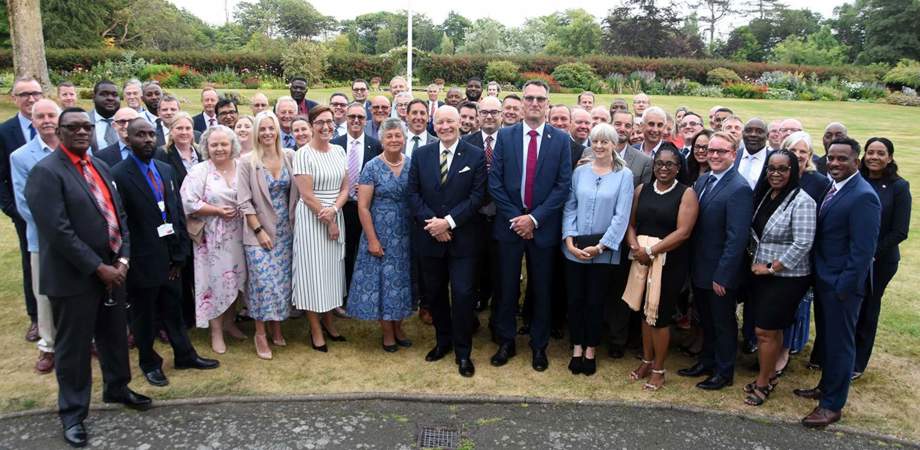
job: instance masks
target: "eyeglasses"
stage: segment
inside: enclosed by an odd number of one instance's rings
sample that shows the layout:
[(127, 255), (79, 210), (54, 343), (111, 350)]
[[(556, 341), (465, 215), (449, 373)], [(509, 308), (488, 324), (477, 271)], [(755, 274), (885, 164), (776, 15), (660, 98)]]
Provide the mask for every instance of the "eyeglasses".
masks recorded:
[(693, 147), (695, 151), (708, 151), (708, 145), (698, 144)]
[(731, 150), (721, 149), (712, 148), (708, 148), (707, 151), (710, 154), (716, 154), (720, 156), (724, 156), (732, 152)]
[(83, 130), (88, 132), (92, 132), (96, 126), (91, 123), (84, 123), (82, 124), (77, 124), (59, 125), (62, 127), (73, 133)]
[(216, 114), (220, 117), (223, 117), (233, 115), (237, 115), (238, 113), (237, 111), (233, 110), (227, 110), (225, 111), (221, 111)]
[(791, 170), (790, 166), (767, 166), (767, 171), (771, 173), (785, 173)]
[(347, 104), (346, 103), (338, 102), (329, 103), (331, 107), (343, 108), (347, 106)]
[(253, 103), (251, 106), (255, 108), (267, 108), (269, 104), (265, 103)]
[(356, 92), (364, 92), (368, 90), (367, 88), (353, 88), (352, 90)]
[(686, 122), (681, 124), (681, 128), (688, 128), (692, 127), (701, 126), (702, 124), (701, 122), (693, 121), (689, 121), (691, 122)]
[(389, 107), (384, 105), (376, 105), (371, 107), (372, 110), (385, 110), (389, 109)]
[(120, 126), (125, 126), (135, 119), (120, 119), (118, 120), (114, 120), (114, 123)]
[(679, 167), (679, 163), (671, 161), (666, 161), (658, 160), (654, 162), (654, 167), (657, 168), (662, 168), (670, 170)]
[(351, 121), (362, 121), (366, 119), (367, 118), (363, 115), (359, 115), (354, 114), (350, 115), (347, 115), (346, 118)]
[(488, 116), (497, 117), (501, 114), (501, 110), (480, 110), (479, 113), (480, 115), (488, 117)]
[(548, 99), (547, 97), (543, 96), (524, 96), (523, 99), (525, 102), (532, 103), (545, 103)]
[(34, 91), (32, 92), (22, 92), (14, 95), (19, 98), (24, 100), (30, 97), (34, 98), (39, 99), (43, 98), (43, 92), (39, 91)]
[(326, 126), (333, 127), (335, 126), (335, 122), (332, 120), (327, 120), (323, 121), (314, 121), (312, 124), (313, 126), (326, 127)]

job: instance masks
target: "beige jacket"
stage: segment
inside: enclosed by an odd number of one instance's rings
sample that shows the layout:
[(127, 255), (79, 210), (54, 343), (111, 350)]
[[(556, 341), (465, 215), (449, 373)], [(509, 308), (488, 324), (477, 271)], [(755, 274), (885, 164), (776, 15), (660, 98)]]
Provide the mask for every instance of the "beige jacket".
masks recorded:
[[(250, 153), (241, 157), (238, 166), (237, 182), (238, 188), (237, 200), (240, 210), (244, 216), (255, 214), (264, 230), (273, 241), (276, 239), (276, 224), (278, 217), (272, 204), (266, 180), (266, 169), (260, 164), (254, 165), (252, 161), (253, 154)], [(291, 181), (291, 188), (288, 203), (289, 214), (292, 225), (295, 217), (295, 209), (300, 196), (293, 178), (293, 162), (294, 152), (289, 149), (284, 149), (283, 167), (287, 170)], [(260, 245), (256, 236), (244, 218), (243, 245)]]

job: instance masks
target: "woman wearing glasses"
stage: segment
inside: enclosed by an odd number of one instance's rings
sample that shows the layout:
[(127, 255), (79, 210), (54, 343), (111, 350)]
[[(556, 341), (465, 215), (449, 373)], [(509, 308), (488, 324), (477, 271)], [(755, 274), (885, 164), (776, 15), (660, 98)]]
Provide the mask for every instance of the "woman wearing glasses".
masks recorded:
[(713, 131), (708, 129), (703, 129), (695, 135), (690, 141), (691, 147), (691, 152), (686, 159), (687, 171), (686, 180), (688, 185), (692, 186), (700, 176), (709, 171), (708, 154), (708, 144)]
[(755, 310), (755, 330), (758, 342), (759, 373), (757, 379), (744, 387), (746, 404), (756, 406), (762, 405), (776, 386), (776, 361), (782, 350), (783, 330), (794, 322), (799, 303), (809, 287), (811, 271), (809, 253), (813, 242), (817, 220), (816, 203), (800, 186), (799, 162), (795, 154), (787, 150), (778, 150), (769, 157), (766, 164), (766, 177), (761, 179), (755, 188), (754, 197), (755, 210), (751, 232), (753, 262), (751, 268), (751, 297)]

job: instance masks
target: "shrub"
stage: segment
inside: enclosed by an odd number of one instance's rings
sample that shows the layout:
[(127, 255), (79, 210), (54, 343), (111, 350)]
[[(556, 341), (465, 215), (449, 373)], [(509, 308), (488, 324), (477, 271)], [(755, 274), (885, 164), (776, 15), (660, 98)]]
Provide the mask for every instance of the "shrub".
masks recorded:
[(634, 93), (642, 92), (653, 95), (664, 93), (662, 83), (658, 81), (656, 72), (645, 70), (640, 70), (631, 72), (627, 79), (630, 85), (631, 89)]
[(616, 94), (620, 94), (624, 93), (627, 82), (626, 76), (620, 73), (612, 73), (607, 76), (606, 81), (608, 87), (612, 93)]
[(885, 101), (889, 104), (903, 106), (907, 106), (920, 107), (920, 97), (908, 95), (901, 92), (893, 92), (886, 97)]
[(153, 77), (155, 79), (159, 81), (160, 85), (164, 88), (198, 88), (206, 81), (204, 76), (194, 69), (188, 66), (183, 66), (179, 67), (171, 66), (174, 68), (170, 72)]
[(783, 89), (794, 92), (802, 92), (806, 87), (805, 75), (800, 72), (769, 71), (763, 73), (756, 81), (757, 84), (766, 85), (771, 88)]
[(601, 83), (593, 67), (585, 63), (568, 63), (559, 65), (553, 70), (552, 74), (562, 87), (584, 90), (597, 90)]
[(545, 82), (549, 85), (551, 93), (558, 93), (562, 91), (560, 84), (553, 76), (542, 72), (523, 72), (521, 75), (523, 80), (530, 80), (537, 79), (541, 80)]
[(292, 44), (282, 53), (281, 60), (283, 71), (283, 76), (287, 79), (296, 76), (303, 76), (307, 81), (308, 85), (314, 85), (322, 81), (329, 63), (328, 58), (329, 51), (322, 45), (309, 41), (299, 41)]
[(206, 80), (216, 88), (239, 88), (243, 86), (240, 76), (236, 71), (229, 67), (224, 67), (223, 69), (210, 72), (205, 75)]
[(503, 60), (488, 62), (485, 73), (485, 80), (490, 81), (497, 81), (500, 83), (518, 83), (520, 76), (520, 67), (516, 64), (512, 62)]
[(722, 89), (723, 94), (727, 97), (750, 99), (764, 99), (768, 90), (768, 86), (744, 82), (736, 82), (727, 84)]
[(707, 83), (715, 85), (724, 85), (735, 82), (740, 82), (742, 81), (738, 74), (733, 70), (722, 67), (718, 67), (707, 72), (706, 77)]
[(666, 80), (662, 87), (664, 95), (689, 95), (699, 84), (688, 80), (685, 78), (678, 78), (680, 79)]
[(797, 98), (796, 93), (790, 90), (782, 88), (777, 88), (769, 87), (765, 93), (764, 98), (768, 99), (777, 100), (794, 100)]
[(883, 81), (893, 87), (898, 88), (906, 86), (916, 89), (920, 89), (920, 62), (913, 60), (901, 59), (898, 64), (884, 75)]
[(723, 97), (723, 92), (721, 87), (715, 86), (701, 86), (691, 92), (691, 96), (706, 97)]
[(847, 92), (847, 98), (858, 100), (875, 100), (886, 97), (888, 91), (884, 85), (877, 83), (853, 81), (845, 81), (841, 83), (841, 87)]
[(334, 53), (328, 56), (329, 66), (326, 71), (326, 77), (331, 80), (349, 82), (360, 78), (368, 80), (374, 76), (378, 76), (387, 81), (397, 73), (396, 67), (394, 62), (384, 57), (358, 54), (336, 54)]

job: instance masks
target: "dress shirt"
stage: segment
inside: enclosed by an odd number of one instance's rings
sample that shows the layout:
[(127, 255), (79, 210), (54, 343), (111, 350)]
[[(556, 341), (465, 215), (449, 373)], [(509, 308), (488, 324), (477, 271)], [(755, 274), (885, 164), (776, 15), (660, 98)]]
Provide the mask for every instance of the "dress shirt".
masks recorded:
[[(487, 146), (487, 138), (491, 136), (492, 138), (492, 146), (494, 151), (495, 144), (496, 146), (498, 130), (491, 134), (489, 134), (481, 130), (479, 132), (481, 133), (483, 144), (483, 149), (484, 151), (486, 144)], [(539, 147), (539, 142), (538, 145)]]
[[(17, 113), (17, 115), (22, 133), (24, 138), (23, 142), (27, 143), (33, 139), (32, 131), (30, 131), (30, 127), (35, 131), (35, 135), (37, 138), (37, 131), (39, 130), (34, 130), (31, 120), (27, 118), (20, 113)], [(9, 151), (13, 151), (16, 149), (8, 149)]]
[(646, 153), (645, 150), (645, 142), (644, 142), (639, 146), (639, 150), (641, 151), (648, 156), (654, 159), (655, 155), (660, 147), (664, 140), (660, 140), (651, 151), (650, 153)]
[[(528, 149), (531, 137), (528, 135), (532, 129), (538, 133), (535, 137), (537, 152), (537, 162), (545, 128), (545, 122), (540, 124), (537, 128), (531, 128), (526, 122), (522, 122), (523, 139), (522, 140), (523, 145), (521, 178), (521, 197), (522, 205), (525, 204), (525, 197), (526, 177), (527, 169)], [(528, 215), (534, 223), (536, 229), (540, 225), (532, 214), (528, 214)]]
[(38, 232), (27, 201), (25, 197), (25, 186), (30, 172), (37, 163), (54, 151), (41, 138), (39, 134), (35, 137), (41, 148), (41, 152), (34, 152), (29, 150), (24, 146), (14, 152), (15, 156), (11, 155), (11, 174), (14, 197), (17, 209), (20, 215), (26, 223), (27, 246), (30, 253), (39, 253), (39, 247)]
[(348, 130), (348, 121), (346, 120), (341, 123), (336, 125), (334, 135), (335, 133), (335, 137), (342, 136), (346, 135)]
[(358, 143), (357, 150), (360, 154), (359, 160), (361, 160), (362, 170), (365, 159), (365, 135), (363, 132), (358, 138), (354, 138), (349, 134), (347, 135), (345, 148), (346, 152), (350, 149), (355, 141), (359, 142)]
[(843, 180), (838, 182), (836, 181), (832, 182), (835, 190), (838, 194), (842, 188), (853, 178), (860, 172), (857, 172), (859, 171), (855, 172), (847, 178)]
[(767, 150), (766, 147), (753, 154), (751, 154), (745, 151), (739, 163), (738, 170), (741, 175), (745, 178), (752, 189), (755, 187), (759, 179), (766, 161)]
[[(108, 119), (104, 118), (96, 112), (94, 115), (96, 119), (95, 124), (95, 129), (94, 138), (97, 145), (98, 149), (102, 149), (109, 145), (105, 140), (106, 133), (108, 128), (114, 126), (114, 115)], [(114, 130), (117, 137), (117, 130)], [(91, 155), (91, 149), (89, 150)]]
[[(216, 114), (212, 116), (208, 115), (206, 112), (202, 111), (202, 114), (205, 122), (206, 128), (206, 129), (220, 124), (216, 115)], [(215, 122), (211, 123), (212, 119)]]
[(405, 152), (406, 156), (413, 157), (412, 153), (414, 144), (414, 137), (419, 137), (418, 147), (421, 147), (427, 144), (427, 140), (428, 134), (426, 129), (419, 134), (414, 134), (410, 131), (408, 132), (407, 137), (405, 148)]
[(123, 142), (119, 139), (118, 143), (120, 148), (121, 160), (128, 158), (128, 156), (132, 154), (132, 152), (130, 148)]
[(727, 169), (718, 173), (711, 171), (703, 175), (708, 175), (714, 178), (714, 179), (700, 196), (699, 199), (701, 201), (703, 197), (713, 190), (718, 183), (721, 179), (730, 169)]
[(156, 125), (158, 118), (156, 115), (145, 109), (140, 112), (139, 113), (139, 117), (143, 118), (149, 122), (152, 125), (156, 126)]
[(106, 204), (106, 209), (108, 209), (112, 216), (118, 220), (118, 216), (110, 190), (109, 186), (101, 176), (93, 163), (88, 152), (81, 157), (73, 153), (61, 144), (61, 149), (72, 163), (80, 176), (85, 177), (81, 161), (87, 161), (86, 169), (89, 170), (91, 176), (102, 194)]
[(183, 165), (187, 172), (189, 171), (196, 165), (200, 162), (199, 159), (198, 153), (193, 149), (188, 160), (182, 157), (182, 155), (177, 148), (174, 147), (174, 149), (178, 154)]
[[(449, 153), (446, 158), (447, 160), (446, 168), (448, 173), (450, 172), (450, 169), (455, 152), (459, 142), (459, 138), (449, 147), (445, 147), (444, 142), (441, 140), (437, 156), (439, 164), (439, 176), (440, 174), (440, 165), (441, 155), (445, 150)], [(457, 226), (451, 215), (447, 215), (444, 219), (448, 221), (451, 229), (453, 229)]]

